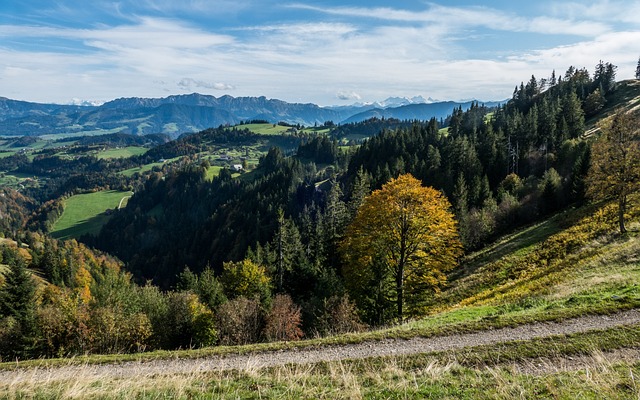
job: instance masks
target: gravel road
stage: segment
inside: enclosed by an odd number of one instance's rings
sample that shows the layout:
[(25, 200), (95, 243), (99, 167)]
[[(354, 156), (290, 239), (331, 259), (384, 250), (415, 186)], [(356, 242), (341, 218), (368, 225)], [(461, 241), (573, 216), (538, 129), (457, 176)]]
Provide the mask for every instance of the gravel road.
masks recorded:
[(91, 378), (131, 378), (136, 375), (188, 374), (235, 369), (244, 370), (254, 370), (265, 367), (292, 364), (303, 364), (351, 359), (360, 359), (372, 357), (420, 354), (457, 349), (471, 346), (488, 345), (519, 340), (528, 340), (551, 336), (607, 329), (619, 326), (640, 324), (640, 310), (631, 310), (611, 315), (601, 316), (588, 316), (552, 323), (537, 323), (511, 328), (503, 328), (471, 333), (428, 338), (394, 339), (350, 345), (340, 345), (288, 350), (240, 355), (219, 356), (199, 359), (174, 359), (143, 362), (130, 362), (115, 364), (65, 366), (46, 368), (19, 369), (0, 372), (0, 384), (15, 384), (23, 382), (47, 382), (73, 378), (79, 374)]

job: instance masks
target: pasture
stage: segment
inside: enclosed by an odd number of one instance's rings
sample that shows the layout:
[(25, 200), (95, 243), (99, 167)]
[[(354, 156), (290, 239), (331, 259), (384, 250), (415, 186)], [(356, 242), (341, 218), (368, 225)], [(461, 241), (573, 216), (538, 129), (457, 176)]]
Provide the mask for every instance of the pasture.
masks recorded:
[(58, 239), (62, 239), (77, 238), (85, 234), (97, 234), (104, 223), (108, 222), (109, 216), (103, 213), (108, 209), (116, 209), (122, 203), (123, 208), (126, 204), (127, 200), (134, 193), (129, 191), (123, 191), (109, 190), (75, 195), (68, 198), (64, 203), (64, 210), (62, 216), (54, 224), (51, 231), (51, 235)]
[(141, 155), (147, 152), (148, 150), (147, 148), (138, 146), (130, 146), (128, 147), (116, 148), (112, 148), (102, 151), (98, 152), (96, 156), (98, 159), (125, 158)]

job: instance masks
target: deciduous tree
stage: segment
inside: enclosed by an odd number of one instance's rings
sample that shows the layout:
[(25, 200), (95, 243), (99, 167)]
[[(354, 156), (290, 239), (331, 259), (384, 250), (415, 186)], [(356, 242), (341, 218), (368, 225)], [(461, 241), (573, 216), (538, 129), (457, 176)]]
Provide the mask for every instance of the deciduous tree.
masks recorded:
[(431, 293), (439, 290), (446, 281), (445, 272), (455, 267), (462, 250), (455, 220), (450, 210), (451, 205), (441, 192), (429, 187), (423, 187), (419, 181), (408, 173), (388, 182), (365, 199), (354, 220), (347, 229), (341, 248), (345, 261), (344, 272), (346, 283), (360, 306), (368, 310), (369, 319), (380, 323), (393, 314), (390, 310), (395, 302), (395, 316), (399, 321), (404, 318), (406, 304), (411, 315), (419, 314), (422, 301)]
[(640, 130), (638, 117), (623, 111), (618, 111), (612, 119), (601, 125), (602, 134), (593, 146), (591, 156), (591, 166), (587, 179), (587, 194), (594, 199), (605, 199), (609, 198), (616, 199), (618, 204), (618, 222), (620, 233), (626, 233), (625, 220), (625, 215), (628, 205), (629, 195), (636, 191), (640, 190)]
[(229, 298), (234, 298), (242, 296), (249, 298), (256, 298), (263, 303), (269, 300), (271, 296), (271, 281), (264, 267), (246, 259), (240, 262), (228, 262), (223, 264), (223, 271), (220, 279), (226, 293)]

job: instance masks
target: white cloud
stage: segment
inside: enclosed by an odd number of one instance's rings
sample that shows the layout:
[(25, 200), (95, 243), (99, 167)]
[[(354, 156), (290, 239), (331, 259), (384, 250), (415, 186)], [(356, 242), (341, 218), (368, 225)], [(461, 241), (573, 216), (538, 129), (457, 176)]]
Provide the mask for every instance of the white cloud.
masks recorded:
[(600, 0), (596, 1), (568, 2), (551, 2), (550, 9), (554, 15), (576, 19), (589, 19), (597, 21), (603, 21), (628, 23), (636, 25), (640, 22), (640, 1), (636, 0), (624, 1)]
[(194, 88), (200, 88), (217, 90), (224, 91), (234, 90), (236, 88), (232, 85), (216, 82), (216, 83), (193, 79), (194, 78), (182, 78), (177, 84), (177, 86), (184, 90), (191, 90)]
[(395, 22), (408, 22), (439, 25), (451, 31), (476, 27), (480, 27), (493, 30), (520, 32), (530, 32), (548, 34), (565, 34), (583, 36), (592, 36), (611, 30), (608, 26), (600, 22), (591, 21), (571, 18), (565, 19), (545, 17), (531, 18), (524, 18), (487, 7), (454, 7), (432, 4), (424, 11), (403, 10), (387, 8), (338, 7), (334, 8), (326, 8), (301, 4), (293, 4), (289, 7), (348, 17), (371, 18)]
[(362, 98), (359, 94), (353, 91), (341, 91), (336, 94), (336, 98), (340, 100), (346, 101), (349, 100), (361, 100)]
[[(425, 10), (416, 12), (389, 8), (342, 7), (330, 9), (299, 5), (292, 6), (332, 16), (324, 21), (290, 21), (211, 32), (177, 19), (136, 17), (126, 24), (117, 26), (97, 26), (87, 29), (36, 26), (0, 25), (0, 77), (0, 95), (28, 100), (66, 102), (73, 97), (103, 101), (122, 96), (164, 97), (166, 90), (232, 90), (239, 96), (265, 96), (292, 101), (311, 101), (326, 105), (338, 100), (377, 100), (392, 96), (424, 95), (443, 99), (476, 98), (487, 100), (503, 99), (511, 95), (514, 85), (535, 75), (539, 78), (548, 76), (554, 68), (559, 75), (570, 65), (592, 69), (600, 59), (619, 65), (619, 78), (630, 77), (637, 61), (639, 33), (631, 29), (625, 32), (614, 32), (609, 18), (579, 18), (577, 12), (580, 8), (550, 11), (550, 15), (527, 18), (488, 8), (429, 5)], [(523, 32), (541, 39), (537, 48), (516, 54), (488, 49), (481, 61), (469, 46), (468, 38), (494, 35), (499, 38), (506, 32)], [(558, 46), (542, 45), (547, 34), (569, 34), (577, 37)], [(62, 39), (72, 51), (36, 46)], [(12, 50), (7, 43), (20, 42), (30, 43), (28, 47)], [(159, 9), (170, 7), (168, 0), (154, 1)], [(354, 17), (375, 19), (374, 24), (366, 23)], [(348, 16), (346, 23), (333, 16)], [(596, 13), (596, 9), (585, 8), (585, 13)], [(193, 9), (205, 3), (191, 3)], [(639, 2), (633, 2), (631, 12)]]

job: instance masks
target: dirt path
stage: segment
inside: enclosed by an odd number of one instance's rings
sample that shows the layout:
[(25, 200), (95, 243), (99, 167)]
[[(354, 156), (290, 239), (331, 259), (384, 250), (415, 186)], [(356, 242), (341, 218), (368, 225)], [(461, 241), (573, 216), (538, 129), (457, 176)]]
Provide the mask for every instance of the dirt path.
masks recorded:
[[(247, 370), (254, 370), (265, 367), (289, 364), (301, 364), (385, 356), (420, 354), (457, 349), (471, 346), (488, 345), (518, 340), (528, 340), (551, 336), (607, 329), (619, 326), (640, 324), (640, 310), (631, 310), (612, 315), (604, 316), (587, 316), (555, 323), (540, 323), (525, 325), (513, 328), (504, 328), (466, 334), (460, 334), (430, 338), (394, 339), (350, 345), (330, 346), (241, 355), (218, 356), (200, 359), (181, 359), (159, 360), (144, 362), (130, 362), (118, 364), (67, 366), (60, 367), (24, 369), (0, 372), (0, 383), (15, 384), (22, 382), (43, 382), (74, 378), (79, 374), (85, 377), (96, 378), (126, 378), (162, 374), (187, 374), (234, 369)], [(636, 359), (639, 353), (633, 352)]]
[(120, 210), (122, 207), (123, 202), (127, 199), (131, 198), (134, 195), (132, 194), (133, 195), (124, 196), (120, 201), (117, 209)]

